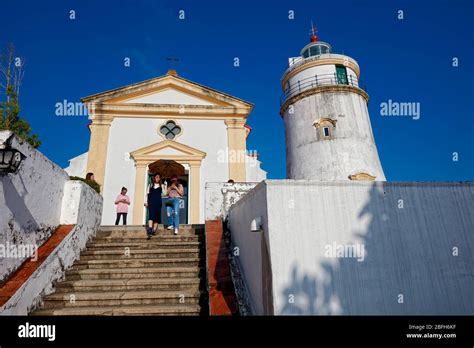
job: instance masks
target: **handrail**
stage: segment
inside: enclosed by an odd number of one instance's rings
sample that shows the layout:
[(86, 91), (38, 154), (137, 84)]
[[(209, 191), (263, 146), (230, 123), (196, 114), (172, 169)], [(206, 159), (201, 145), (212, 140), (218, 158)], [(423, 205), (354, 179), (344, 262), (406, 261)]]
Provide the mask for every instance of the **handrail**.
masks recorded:
[(288, 99), (297, 94), (310, 89), (321, 86), (334, 85), (344, 85), (353, 86), (361, 89), (366, 90), (357, 79), (351, 75), (347, 75), (346, 77), (338, 77), (336, 73), (331, 74), (322, 74), (313, 76), (300, 80), (299, 80), (284, 91), (280, 98), (280, 105), (283, 105)]
[(322, 59), (333, 58), (337, 58), (342, 59), (351, 63), (358, 67), (358, 65), (357, 61), (352, 58), (351, 57), (335, 53), (326, 53), (318, 55), (312, 56), (306, 58), (302, 57), (292, 57), (296, 59), (293, 63), (289, 65), (283, 74), (281, 78), (281, 82), (289, 72), (297, 68), (310, 62), (315, 61)]

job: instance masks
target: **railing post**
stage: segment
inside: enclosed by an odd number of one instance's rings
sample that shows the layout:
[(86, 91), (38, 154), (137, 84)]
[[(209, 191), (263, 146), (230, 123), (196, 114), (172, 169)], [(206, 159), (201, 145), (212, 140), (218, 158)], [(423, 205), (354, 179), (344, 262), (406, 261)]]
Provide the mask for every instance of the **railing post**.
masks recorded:
[(315, 77), (315, 81), (317, 87), (318, 85), (318, 77), (316, 73)]
[(298, 80), (298, 89), (300, 93), (301, 91), (300, 80)]

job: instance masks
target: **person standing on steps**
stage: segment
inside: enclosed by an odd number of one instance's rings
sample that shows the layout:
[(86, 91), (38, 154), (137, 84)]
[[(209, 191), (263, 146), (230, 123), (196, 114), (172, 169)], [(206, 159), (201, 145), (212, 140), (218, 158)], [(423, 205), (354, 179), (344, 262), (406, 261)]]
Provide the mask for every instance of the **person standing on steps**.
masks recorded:
[(171, 182), (168, 188), (168, 195), (170, 199), (167, 204), (166, 210), (167, 208), (168, 225), (169, 223), (168, 229), (174, 229), (174, 234), (177, 235), (179, 231), (179, 213), (180, 209), (184, 202), (182, 198), (184, 194), (184, 190), (183, 185), (180, 184), (176, 175), (172, 175)]
[(123, 187), (122, 186), (121, 192), (117, 197), (115, 201), (117, 215), (116, 218), (115, 225), (118, 225), (120, 221), (120, 218), (122, 215), (123, 225), (127, 225), (128, 204), (129, 206), (130, 204), (130, 200), (128, 196), (126, 195), (127, 191), (127, 188)]
[(151, 185), (150, 185), (147, 197), (147, 201), (144, 206), (148, 208), (148, 225), (146, 229), (147, 233), (148, 239), (150, 239), (152, 235), (156, 235), (159, 223), (161, 223), (162, 196), (161, 176), (159, 173), (153, 174)]

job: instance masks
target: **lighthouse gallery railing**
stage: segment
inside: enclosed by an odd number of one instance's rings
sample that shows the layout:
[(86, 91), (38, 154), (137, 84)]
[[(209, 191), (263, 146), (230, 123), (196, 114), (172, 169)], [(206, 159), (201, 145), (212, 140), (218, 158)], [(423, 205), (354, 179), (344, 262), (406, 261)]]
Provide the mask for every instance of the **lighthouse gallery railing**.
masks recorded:
[(317, 75), (303, 79), (299, 80), (288, 88), (286, 88), (280, 99), (280, 105), (282, 105), (290, 98), (295, 95), (299, 93), (316, 87), (330, 85), (346, 85), (353, 86), (357, 87), (366, 91), (366, 88), (355, 78), (351, 75), (343, 76), (339, 76), (335, 74), (323, 74)]

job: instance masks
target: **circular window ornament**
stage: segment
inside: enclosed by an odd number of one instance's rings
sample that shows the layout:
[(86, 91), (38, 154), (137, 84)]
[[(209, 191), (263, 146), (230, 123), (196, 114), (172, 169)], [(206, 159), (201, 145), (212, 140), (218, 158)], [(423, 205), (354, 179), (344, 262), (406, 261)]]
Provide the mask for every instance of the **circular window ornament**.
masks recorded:
[(172, 140), (182, 133), (182, 128), (172, 120), (168, 120), (163, 124), (159, 127), (159, 132), (161, 136), (168, 140)]

